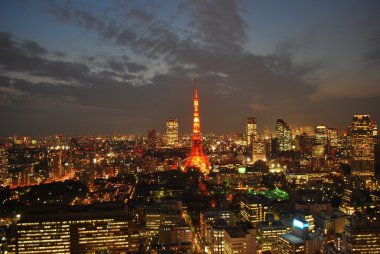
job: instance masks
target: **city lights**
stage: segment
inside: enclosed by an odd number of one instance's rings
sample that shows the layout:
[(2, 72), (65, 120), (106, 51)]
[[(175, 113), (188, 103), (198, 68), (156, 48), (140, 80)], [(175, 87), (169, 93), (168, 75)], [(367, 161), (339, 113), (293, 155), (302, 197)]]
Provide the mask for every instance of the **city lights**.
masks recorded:
[(380, 75), (380, 1), (248, 1), (244, 0), (168, 1), (96, 1), (86, 0), (22, 1), (5, 0), (0, 2), (0, 254), (85, 254), (139, 253), (144, 254), (339, 254), (380, 253)]

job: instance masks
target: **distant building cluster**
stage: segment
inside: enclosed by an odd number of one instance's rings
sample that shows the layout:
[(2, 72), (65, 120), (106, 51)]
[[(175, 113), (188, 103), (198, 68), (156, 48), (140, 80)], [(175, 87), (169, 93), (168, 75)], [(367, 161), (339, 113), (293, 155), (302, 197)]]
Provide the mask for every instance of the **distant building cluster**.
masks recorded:
[(241, 122), (243, 133), (218, 135), (201, 133), (198, 89), (195, 85), (192, 134), (179, 133), (179, 121), (174, 118), (167, 119), (163, 135), (151, 128), (144, 137), (134, 134), (103, 136), (89, 136), (67, 137), (60, 135), (49, 137), (9, 137), (0, 140), (0, 253), (237, 253), (306, 253), (378, 253), (380, 249), (380, 156), (378, 128), (369, 115), (355, 115), (346, 131), (320, 124), (316, 126), (293, 127), (283, 119), (276, 119), (273, 133), (267, 127), (261, 128), (259, 120), (252, 116)]

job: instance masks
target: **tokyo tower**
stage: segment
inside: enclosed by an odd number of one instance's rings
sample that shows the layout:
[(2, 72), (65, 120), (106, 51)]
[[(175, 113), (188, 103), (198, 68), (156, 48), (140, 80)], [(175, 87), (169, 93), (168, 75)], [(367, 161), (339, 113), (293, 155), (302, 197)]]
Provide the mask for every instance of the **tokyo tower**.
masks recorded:
[(202, 173), (207, 174), (209, 173), (210, 164), (207, 157), (204, 153), (203, 150), (201, 135), (200, 130), (199, 106), (198, 92), (197, 81), (195, 81), (194, 102), (193, 124), (192, 137), (192, 143), (190, 156), (188, 158), (186, 164), (186, 168), (193, 167), (199, 168)]

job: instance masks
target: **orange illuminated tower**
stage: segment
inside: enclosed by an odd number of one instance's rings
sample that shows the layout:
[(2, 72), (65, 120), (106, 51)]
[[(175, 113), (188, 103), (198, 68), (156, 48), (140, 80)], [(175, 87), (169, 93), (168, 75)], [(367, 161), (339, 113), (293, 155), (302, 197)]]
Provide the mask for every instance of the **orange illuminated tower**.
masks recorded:
[(203, 151), (200, 129), (199, 106), (198, 92), (197, 85), (197, 81), (195, 81), (194, 102), (193, 126), (192, 135), (192, 143), (191, 152), (189, 157), (187, 160), (186, 164), (186, 168), (190, 167), (194, 167), (199, 168), (202, 173), (207, 174), (208, 174), (210, 166), (208, 159), (205, 155)]

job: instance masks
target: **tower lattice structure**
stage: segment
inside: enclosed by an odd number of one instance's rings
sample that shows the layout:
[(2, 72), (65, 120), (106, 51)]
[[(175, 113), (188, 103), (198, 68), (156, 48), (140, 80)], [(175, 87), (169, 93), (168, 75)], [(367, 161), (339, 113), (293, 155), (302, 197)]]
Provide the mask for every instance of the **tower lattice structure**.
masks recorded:
[(200, 171), (205, 174), (208, 174), (210, 166), (207, 156), (204, 154), (203, 149), (200, 128), (199, 105), (198, 90), (197, 85), (197, 81), (195, 81), (194, 102), (193, 124), (192, 135), (192, 143), (190, 156), (188, 158), (186, 164), (186, 168), (193, 167), (199, 168)]

